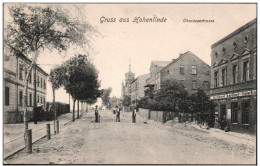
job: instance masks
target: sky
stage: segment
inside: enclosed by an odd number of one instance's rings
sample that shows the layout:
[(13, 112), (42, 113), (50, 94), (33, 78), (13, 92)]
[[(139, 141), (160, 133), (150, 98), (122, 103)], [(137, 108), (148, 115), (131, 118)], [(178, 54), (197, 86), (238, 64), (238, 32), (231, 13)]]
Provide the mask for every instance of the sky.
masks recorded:
[[(121, 97), (121, 85), (124, 78), (124, 74), (129, 71), (129, 65), (131, 62), (131, 71), (137, 76), (149, 73), (149, 68), (152, 60), (169, 61), (178, 57), (180, 53), (191, 51), (205, 62), (210, 65), (210, 60), (211, 45), (250, 21), (256, 18), (256, 4), (67, 4), (62, 6), (67, 9), (75, 15), (83, 14), (88, 22), (95, 26), (102, 35), (93, 38), (91, 56), (95, 65), (99, 72), (99, 80), (101, 80), (101, 88), (105, 88), (112, 87), (112, 96)], [(78, 50), (70, 50), (64, 59), (57, 51), (44, 50), (40, 55), (38, 62), (41, 67), (48, 73), (52, 67), (56, 64), (58, 65), (78, 53)], [(166, 22), (140, 23), (135, 23), (131, 21), (136, 17), (144, 17), (149, 18), (154, 16), (167, 18)], [(56, 93), (56, 101), (64, 102), (68, 103), (69, 99), (68, 95), (62, 87)], [(203, 19), (214, 20), (214, 23), (191, 23), (183, 22), (184, 19)], [(47, 84), (47, 101), (51, 101), (52, 97), (51, 86), (49, 82)], [(116, 18), (116, 22), (106, 22), (100, 23), (100, 17), (111, 18)], [(129, 22), (119, 22), (119, 18), (129, 18)], [(4, 9), (6, 14), (7, 4)]]

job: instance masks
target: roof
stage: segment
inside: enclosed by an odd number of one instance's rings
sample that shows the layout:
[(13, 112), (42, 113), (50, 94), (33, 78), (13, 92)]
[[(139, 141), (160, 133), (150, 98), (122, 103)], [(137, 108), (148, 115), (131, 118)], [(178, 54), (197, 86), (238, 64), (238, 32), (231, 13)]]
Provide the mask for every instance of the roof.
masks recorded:
[[(209, 68), (211, 67), (202, 60), (190, 51), (188, 51), (182, 54), (179, 54), (181, 55), (177, 58), (173, 60), (173, 61), (163, 68), (163, 69), (171, 65), (172, 64), (173, 64), (184, 57), (185, 56), (189, 54), (193, 55), (194, 56)], [(162, 70), (161, 68), (160, 72)]]
[(164, 67), (170, 63), (172, 61), (152, 61), (152, 65), (153, 64), (159, 67)]
[(150, 73), (146, 74), (144, 74), (139, 76), (130, 83), (132, 84), (133, 83), (141, 77), (149, 77)]
[(221, 43), (222, 43), (235, 35), (248, 28), (254, 24), (256, 23), (256, 18), (254, 19), (241, 27), (236, 30), (228, 35), (221, 39), (215, 43), (211, 45), (211, 49), (212, 48), (220, 44)]

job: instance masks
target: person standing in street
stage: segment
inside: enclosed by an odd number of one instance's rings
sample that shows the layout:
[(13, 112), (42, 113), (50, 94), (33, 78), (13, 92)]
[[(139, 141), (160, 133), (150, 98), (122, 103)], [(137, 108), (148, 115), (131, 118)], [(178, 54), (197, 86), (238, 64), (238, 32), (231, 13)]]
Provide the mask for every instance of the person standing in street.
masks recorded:
[(116, 122), (120, 122), (120, 108), (119, 110), (118, 106), (116, 106)]
[(136, 109), (138, 108), (134, 108), (132, 114), (132, 122), (135, 123), (136, 123)]
[(99, 116), (98, 111), (98, 106), (96, 104), (95, 113), (95, 123), (99, 122), (98, 121), (98, 114)]

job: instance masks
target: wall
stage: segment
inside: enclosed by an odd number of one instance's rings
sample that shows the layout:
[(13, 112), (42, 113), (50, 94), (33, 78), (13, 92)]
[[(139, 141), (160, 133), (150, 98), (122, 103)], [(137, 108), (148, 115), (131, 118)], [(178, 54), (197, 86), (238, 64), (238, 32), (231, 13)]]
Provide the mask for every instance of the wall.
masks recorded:
[(162, 111), (154, 111), (147, 109), (139, 108), (139, 114), (142, 118), (143, 117), (147, 119), (150, 119), (155, 121), (164, 122), (164, 112)]
[[(183, 83), (189, 93), (193, 93), (197, 91), (198, 88), (203, 88), (204, 81), (207, 81), (210, 85), (210, 66), (205, 63), (195, 55), (191, 52), (189, 51), (185, 53), (180, 55), (179, 60), (178, 58), (161, 70), (161, 82), (168, 80), (170, 80), (183, 81), (180, 83)], [(197, 74), (192, 74), (192, 67), (193, 65), (197, 66)], [(197, 86), (195, 90), (192, 87), (192, 81), (196, 81)], [(180, 66), (184, 66), (184, 74), (180, 74)], [(209, 91), (210, 87), (209, 85), (208, 89), (204, 89), (204, 90)]]

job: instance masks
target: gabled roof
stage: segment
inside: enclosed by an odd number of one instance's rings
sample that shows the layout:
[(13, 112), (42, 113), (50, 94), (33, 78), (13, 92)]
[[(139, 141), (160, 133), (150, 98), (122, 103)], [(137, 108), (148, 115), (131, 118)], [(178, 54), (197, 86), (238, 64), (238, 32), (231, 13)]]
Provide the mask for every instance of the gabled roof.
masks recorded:
[(209, 68), (211, 67), (202, 60), (190, 51), (188, 51), (186, 52), (185, 53), (180, 55), (179, 57), (175, 59), (170, 63), (166, 66), (163, 68), (165, 68), (176, 62), (181, 59), (185, 56), (190, 54), (191, 55), (192, 55), (197, 59), (200, 61)]
[(172, 61), (152, 61), (151, 63), (158, 67), (164, 67), (170, 63)]

